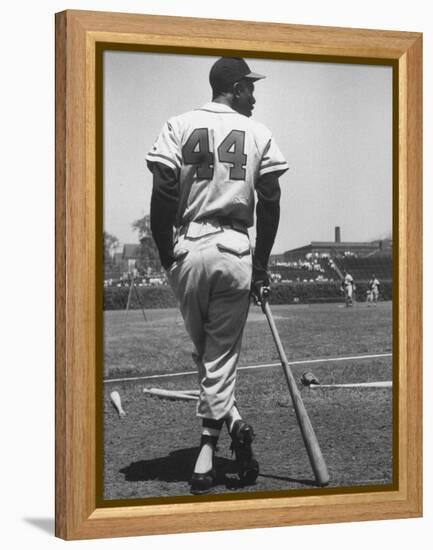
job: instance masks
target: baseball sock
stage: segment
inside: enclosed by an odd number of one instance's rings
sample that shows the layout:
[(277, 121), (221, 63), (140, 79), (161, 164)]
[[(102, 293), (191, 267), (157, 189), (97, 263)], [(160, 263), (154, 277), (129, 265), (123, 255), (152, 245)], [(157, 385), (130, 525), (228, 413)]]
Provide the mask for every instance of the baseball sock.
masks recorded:
[(202, 432), (200, 446), (200, 450), (194, 469), (194, 473), (207, 473), (213, 468), (213, 459), (218, 439), (223, 422), (223, 420), (218, 420), (208, 419), (204, 418), (202, 424)]
[(225, 419), (228, 431), (231, 433), (234, 423), (242, 418), (236, 405), (233, 405), (233, 406), (228, 414)]

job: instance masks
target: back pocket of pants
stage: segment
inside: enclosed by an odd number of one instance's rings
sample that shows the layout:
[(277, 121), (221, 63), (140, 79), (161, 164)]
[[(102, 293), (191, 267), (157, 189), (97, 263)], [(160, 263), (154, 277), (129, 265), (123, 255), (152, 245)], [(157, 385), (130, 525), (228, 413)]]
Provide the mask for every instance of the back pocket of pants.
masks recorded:
[(238, 257), (242, 257), (250, 254), (250, 247), (248, 246), (243, 245), (237, 248), (229, 246), (225, 244), (219, 243), (217, 243), (217, 248), (222, 252), (226, 252), (234, 255)]

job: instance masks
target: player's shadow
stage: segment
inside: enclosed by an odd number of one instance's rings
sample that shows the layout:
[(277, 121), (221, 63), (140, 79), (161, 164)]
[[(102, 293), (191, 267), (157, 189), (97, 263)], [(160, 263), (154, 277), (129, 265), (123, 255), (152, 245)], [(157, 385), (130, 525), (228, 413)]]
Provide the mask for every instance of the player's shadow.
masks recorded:
[[(125, 481), (135, 482), (157, 480), (169, 483), (176, 482), (189, 482), (193, 473), (193, 469), (198, 452), (198, 448), (194, 447), (173, 451), (167, 456), (133, 462), (128, 466), (121, 469), (119, 472), (125, 475)], [(235, 473), (235, 466), (232, 461), (221, 457), (216, 457), (215, 462), (215, 466), (218, 474), (217, 484), (227, 484), (226, 474), (230, 474)]]
[[(129, 482), (150, 481), (160, 481), (168, 483), (184, 482), (188, 483), (190, 481), (198, 451), (198, 447), (193, 447), (174, 451), (167, 456), (134, 462), (119, 471), (125, 476), (125, 481)], [(237, 471), (235, 461), (222, 457), (216, 456), (215, 461), (215, 466), (217, 473), (216, 485), (223, 485), (230, 490), (235, 490), (242, 489), (244, 486), (237, 476)], [(317, 486), (313, 480), (291, 478), (260, 473), (259, 477), (297, 483), (309, 486)]]

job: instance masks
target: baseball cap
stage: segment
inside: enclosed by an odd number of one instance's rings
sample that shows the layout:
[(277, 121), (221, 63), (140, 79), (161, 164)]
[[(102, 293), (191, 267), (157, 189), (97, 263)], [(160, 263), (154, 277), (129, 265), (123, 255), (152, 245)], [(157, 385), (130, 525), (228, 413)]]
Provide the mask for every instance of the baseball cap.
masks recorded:
[(265, 76), (252, 72), (244, 59), (232, 57), (222, 57), (215, 62), (210, 71), (209, 80), (212, 88), (223, 89), (238, 81), (242, 78), (248, 78), (254, 81), (265, 78)]

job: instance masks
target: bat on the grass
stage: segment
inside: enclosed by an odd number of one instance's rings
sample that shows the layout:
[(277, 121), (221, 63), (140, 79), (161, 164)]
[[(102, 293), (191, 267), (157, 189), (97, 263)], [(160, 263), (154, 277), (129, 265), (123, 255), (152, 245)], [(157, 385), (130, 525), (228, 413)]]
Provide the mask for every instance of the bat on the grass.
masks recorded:
[(110, 394), (110, 399), (118, 414), (121, 418), (126, 416), (126, 413), (123, 408), (120, 395), (118, 391), (112, 391)]
[(167, 390), (159, 388), (144, 388), (143, 393), (165, 399), (178, 400), (198, 400), (198, 391), (194, 390), (184, 390), (186, 391), (178, 390)]

